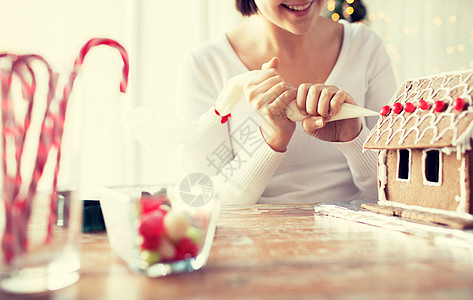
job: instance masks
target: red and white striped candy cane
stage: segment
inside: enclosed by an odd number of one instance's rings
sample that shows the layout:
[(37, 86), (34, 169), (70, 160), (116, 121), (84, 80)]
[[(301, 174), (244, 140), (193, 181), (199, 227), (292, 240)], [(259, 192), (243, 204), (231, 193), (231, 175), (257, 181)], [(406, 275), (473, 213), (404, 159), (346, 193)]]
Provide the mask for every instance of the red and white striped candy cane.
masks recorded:
[[(36, 194), (37, 184), (42, 174), (47, 158), (47, 152), (46, 156), (42, 155), (40, 149), (48, 148), (48, 152), (51, 147), (46, 145), (43, 127), (49, 114), (49, 107), (51, 102), (54, 97), (54, 90), (51, 86), (55, 86), (52, 71), (49, 65), (41, 56), (35, 55), (24, 55), (22, 56), (9, 56), (12, 60), (10, 71), (2, 74), (2, 118), (3, 128), (2, 132), (3, 146), (3, 162), (4, 184), (3, 196), (5, 201), (5, 217), (6, 223), (2, 240), (2, 248), (4, 255), (4, 260), (8, 263), (17, 255), (27, 251), (28, 241), (27, 231), (34, 198)], [(31, 180), (26, 195), (18, 195), (22, 182), (21, 172), (20, 172), (25, 140), (28, 131), (31, 123), (31, 115), (35, 96), (36, 86), (36, 77), (34, 71), (30, 65), (32, 60), (38, 60), (44, 64), (48, 70), (49, 74), (49, 90), (47, 98), (47, 104), (45, 109), (41, 132), (39, 138), (39, 147)], [(16, 122), (13, 110), (13, 100), (10, 93), (12, 81), (15, 74), (22, 83), (23, 96), (28, 104), (23, 124)], [(15, 151), (16, 170), (14, 178), (7, 172), (7, 160), (6, 145), (13, 140)], [(31, 78), (31, 83), (29, 83), (24, 73), (26, 70)], [(0, 55), (0, 57), (8, 57), (8, 55)], [(47, 139), (52, 140), (52, 135)]]
[[(109, 46), (118, 50), (123, 60), (122, 77), (120, 84), (120, 92), (125, 93), (128, 86), (129, 64), (129, 57), (127, 52), (124, 47), (115, 40), (104, 38), (93, 38), (86, 43), (81, 49), (78, 56), (75, 60), (73, 65), (73, 69), (69, 76), (69, 80), (64, 89), (62, 98), (59, 104), (59, 110), (56, 122), (56, 139), (55, 143), (57, 147), (57, 154), (53, 182), (53, 192), (52, 197), (55, 197), (57, 190), (57, 183), (59, 170), (60, 166), (62, 138), (68, 101), (74, 85), (75, 80), (87, 54), (94, 47), (101, 45)], [(52, 232), (52, 221), (49, 224), (48, 236), (51, 236)], [(52, 204), (50, 215), (52, 216), (56, 213)], [(51, 197), (51, 204), (55, 200)], [(50, 216), (50, 220), (54, 220), (54, 218)]]
[[(50, 110), (50, 106), (55, 96), (55, 92), (57, 84), (57, 76), (54, 75), (52, 69), (45, 59), (38, 55), (25, 55), (17, 59), (21, 62), (24, 63), (27, 68), (31, 69), (30, 64), (33, 60), (37, 60), (43, 63), (47, 69), (49, 77), (48, 86), (48, 93), (46, 97), (46, 105), (41, 121), (41, 128), (39, 138), (39, 143), (36, 155), (36, 159), (31, 180), (29, 184), (27, 193), (24, 200), (26, 203), (25, 208), (22, 212), (22, 216), (21, 220), (25, 222), (24, 226), (26, 230), (30, 217), (33, 200), (36, 195), (37, 187), (39, 181), (43, 173), (46, 162), (47, 162), (48, 154), (53, 145), (54, 139), (52, 128), (54, 122), (54, 118), (51, 114)], [(25, 124), (30, 124), (31, 112), (25, 117)], [(30, 105), (34, 101), (34, 87), (32, 90)], [(27, 240), (19, 242), (24, 242), (27, 246)], [(24, 235), (26, 238), (26, 231)]]

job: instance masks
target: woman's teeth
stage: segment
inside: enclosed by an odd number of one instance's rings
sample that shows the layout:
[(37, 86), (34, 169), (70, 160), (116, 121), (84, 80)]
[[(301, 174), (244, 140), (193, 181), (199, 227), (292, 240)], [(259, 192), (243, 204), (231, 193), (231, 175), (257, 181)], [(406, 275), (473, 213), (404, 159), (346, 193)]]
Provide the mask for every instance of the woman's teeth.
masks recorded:
[(302, 5), (284, 5), (287, 6), (289, 9), (297, 11), (301, 11), (307, 9), (310, 5), (311, 4), (309, 1), (309, 3)]

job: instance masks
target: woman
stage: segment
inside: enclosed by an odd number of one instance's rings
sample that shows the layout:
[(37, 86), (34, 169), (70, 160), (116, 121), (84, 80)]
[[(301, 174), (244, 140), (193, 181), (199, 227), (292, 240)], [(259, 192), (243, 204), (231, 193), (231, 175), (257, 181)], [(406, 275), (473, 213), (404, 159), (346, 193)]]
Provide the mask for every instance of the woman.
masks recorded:
[[(236, 7), (247, 19), (223, 36), (192, 49), (182, 65), (178, 108), (189, 117), (197, 117), (213, 106), (222, 87), (232, 77), (251, 70), (257, 70), (244, 86), (244, 98), (233, 111), (228, 122), (211, 130), (198, 144), (184, 154), (185, 172), (199, 172), (214, 176), (213, 181), (223, 201), (229, 203), (311, 203), (376, 198), (376, 158), (374, 153), (362, 152), (362, 145), (376, 119), (352, 119), (330, 122), (325, 122), (338, 113), (341, 103), (345, 102), (379, 110), (395, 92), (395, 83), (389, 59), (379, 38), (364, 25), (333, 21), (319, 15), (326, 0), (236, 0)], [(294, 123), (287, 118), (285, 109), (291, 101), (296, 101), (297, 107), (307, 117), (300, 123)]]

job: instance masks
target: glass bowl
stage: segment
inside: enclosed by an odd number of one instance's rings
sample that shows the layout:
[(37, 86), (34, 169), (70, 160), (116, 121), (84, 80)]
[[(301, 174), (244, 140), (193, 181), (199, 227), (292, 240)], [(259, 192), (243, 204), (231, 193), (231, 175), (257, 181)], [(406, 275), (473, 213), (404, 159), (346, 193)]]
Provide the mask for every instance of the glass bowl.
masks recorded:
[[(108, 237), (113, 252), (126, 262), (131, 270), (144, 273), (151, 277), (160, 277), (172, 274), (190, 272), (201, 269), (207, 262), (214, 236), (219, 208), (219, 204), (215, 196), (208, 194), (204, 201), (189, 201), (183, 194), (179, 186), (167, 185), (169, 186), (131, 186), (111, 187), (102, 189), (100, 202), (104, 217)], [(194, 192), (193, 194), (202, 196), (202, 192)]]

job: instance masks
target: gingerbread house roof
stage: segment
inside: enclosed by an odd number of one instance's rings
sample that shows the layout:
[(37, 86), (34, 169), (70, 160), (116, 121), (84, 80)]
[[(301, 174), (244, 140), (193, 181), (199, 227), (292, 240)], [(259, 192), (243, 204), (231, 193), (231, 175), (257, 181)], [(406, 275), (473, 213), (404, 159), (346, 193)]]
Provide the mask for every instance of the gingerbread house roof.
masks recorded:
[(398, 90), (387, 106), (383, 107), (380, 112), (380, 118), (368, 137), (364, 145), (365, 149), (392, 149), (427, 148), (460, 147), (462, 152), (470, 149), (470, 141), (473, 137), (473, 104), (472, 100), (473, 90), (473, 70), (445, 73), (406, 81)]

